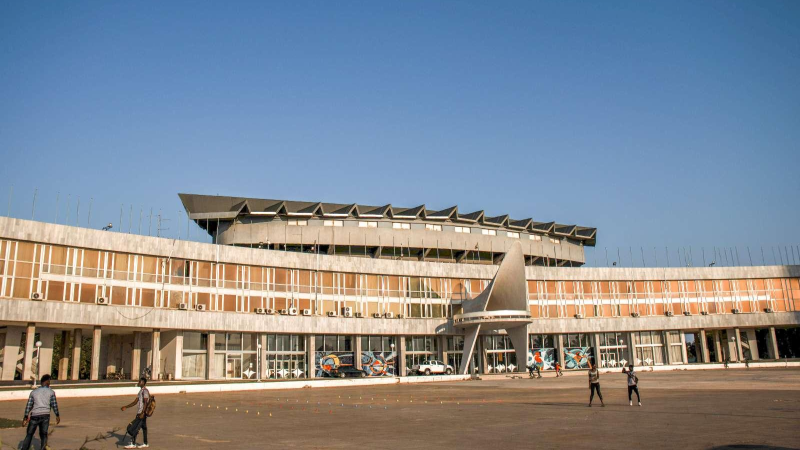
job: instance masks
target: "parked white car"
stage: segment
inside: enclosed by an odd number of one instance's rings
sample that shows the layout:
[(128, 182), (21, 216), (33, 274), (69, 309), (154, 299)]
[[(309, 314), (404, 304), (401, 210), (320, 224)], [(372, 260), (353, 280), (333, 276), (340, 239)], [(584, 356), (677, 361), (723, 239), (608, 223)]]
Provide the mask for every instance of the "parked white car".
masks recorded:
[(429, 360), (421, 363), (412, 367), (412, 373), (422, 374), (426, 375), (437, 374), (445, 374), (449, 375), (454, 373), (454, 368), (450, 365), (444, 364), (443, 362), (435, 360)]

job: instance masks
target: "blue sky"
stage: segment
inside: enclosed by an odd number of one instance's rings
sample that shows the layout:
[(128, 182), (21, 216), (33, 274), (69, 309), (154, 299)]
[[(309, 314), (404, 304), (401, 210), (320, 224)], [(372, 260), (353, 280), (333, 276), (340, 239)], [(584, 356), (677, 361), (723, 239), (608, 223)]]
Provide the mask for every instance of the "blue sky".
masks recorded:
[(800, 2), (742, 2), (413, 2), (344, 2), (1, 2), (0, 10), (0, 213), (6, 215), (9, 189), (13, 185), (12, 215), (29, 218), (34, 189), (38, 189), (37, 219), (54, 221), (58, 192), (60, 221), (64, 222), (67, 194), (73, 209), (80, 195), (82, 225), (92, 200), (92, 227), (118, 221), (121, 203), (126, 211), (154, 208), (178, 220), (179, 192), (408, 206), (424, 203), (433, 209), (458, 204), (460, 209), (598, 227), (600, 248), (639, 247), (798, 245), (800, 180)]

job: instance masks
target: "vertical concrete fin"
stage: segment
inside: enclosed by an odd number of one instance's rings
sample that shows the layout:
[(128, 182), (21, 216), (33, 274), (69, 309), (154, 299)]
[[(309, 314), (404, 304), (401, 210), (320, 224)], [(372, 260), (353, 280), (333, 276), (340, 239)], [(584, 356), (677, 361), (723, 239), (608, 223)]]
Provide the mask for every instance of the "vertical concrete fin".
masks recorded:
[(459, 369), (459, 374), (467, 374), (472, 356), (475, 350), (476, 345), (481, 326), (478, 324), (473, 327), (470, 327), (465, 330), (464, 347), (463, 349), (461, 365)]
[(527, 325), (523, 325), (515, 328), (505, 329), (511, 341), (515, 351), (517, 362), (517, 366), (520, 368), (524, 368), (527, 362), (529, 341), (528, 338)]

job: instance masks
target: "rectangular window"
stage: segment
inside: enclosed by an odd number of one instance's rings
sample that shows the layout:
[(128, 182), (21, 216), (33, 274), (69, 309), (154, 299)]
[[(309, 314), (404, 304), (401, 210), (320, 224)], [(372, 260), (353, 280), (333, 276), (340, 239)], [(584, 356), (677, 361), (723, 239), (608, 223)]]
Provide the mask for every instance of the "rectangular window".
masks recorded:
[(471, 233), (471, 228), (467, 227), (457, 227), (459, 226), (455, 227), (455, 232), (458, 233), (464, 233), (468, 234)]
[(482, 229), (481, 232), (483, 235), (496, 236), (496, 230)]
[(377, 221), (360, 221), (358, 224), (359, 227), (364, 228), (377, 228)]
[(410, 224), (408, 223), (398, 223), (396, 222), (392, 224), (392, 227), (395, 229), (410, 229)]
[(507, 232), (507, 236), (511, 238), (517, 238), (517, 240), (520, 236), (520, 234), (516, 232)]
[(288, 225), (293, 226), (307, 226), (308, 222), (307, 220), (306, 220), (291, 219), (287, 221)]
[(541, 241), (541, 236), (537, 235), (528, 235), (529, 239), (535, 241)]
[(442, 231), (442, 227), (441, 225), (433, 224), (425, 224), (426, 230), (433, 231)]
[(342, 227), (343, 225), (343, 221), (341, 220), (324, 220), (323, 225), (327, 227)]

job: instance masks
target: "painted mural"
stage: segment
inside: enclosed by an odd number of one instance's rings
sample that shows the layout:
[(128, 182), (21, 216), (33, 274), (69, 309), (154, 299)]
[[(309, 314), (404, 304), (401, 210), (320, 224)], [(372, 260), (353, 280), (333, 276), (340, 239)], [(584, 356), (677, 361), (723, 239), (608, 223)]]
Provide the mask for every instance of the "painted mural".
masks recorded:
[(539, 368), (541, 370), (551, 370), (555, 368), (555, 348), (536, 348), (528, 351), (528, 355), (526, 367), (534, 366)]
[(315, 352), (315, 371), (317, 377), (324, 377), (331, 376), (331, 371), (341, 366), (350, 366), (354, 365), (354, 356), (353, 352), (319, 352)]
[(361, 358), (362, 371), (368, 376), (372, 377), (389, 376), (395, 376), (395, 352), (380, 352), (362, 351)]
[(576, 347), (574, 348), (564, 348), (564, 355), (565, 369), (589, 369), (589, 361), (592, 356), (591, 347)]

